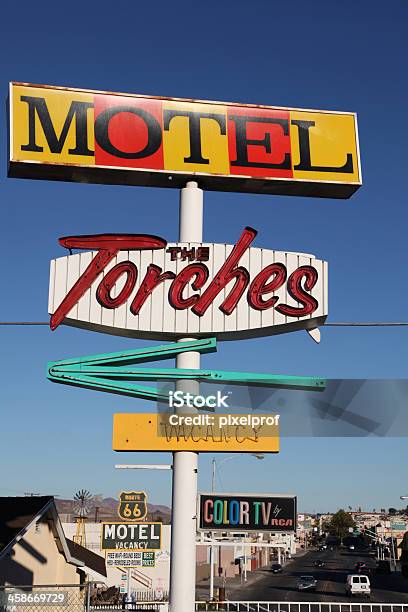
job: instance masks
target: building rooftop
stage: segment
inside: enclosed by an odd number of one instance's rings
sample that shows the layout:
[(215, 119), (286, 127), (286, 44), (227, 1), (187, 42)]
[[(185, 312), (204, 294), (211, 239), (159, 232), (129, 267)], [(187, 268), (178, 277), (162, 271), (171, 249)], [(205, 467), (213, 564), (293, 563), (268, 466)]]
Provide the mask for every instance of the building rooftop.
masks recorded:
[(49, 496), (31, 496), (29, 497), (0, 497), (0, 552), (14, 540), (23, 529), (27, 528), (38, 516), (38, 520), (46, 512), (48, 508), (53, 501), (53, 497)]
[(105, 558), (66, 538), (62, 529), (53, 496), (25, 496), (23, 497), (0, 497), (0, 557), (17, 544), (34, 524), (45, 516), (52, 521), (53, 528), (56, 538), (57, 545), (68, 561), (82, 567), (86, 567), (106, 577)]

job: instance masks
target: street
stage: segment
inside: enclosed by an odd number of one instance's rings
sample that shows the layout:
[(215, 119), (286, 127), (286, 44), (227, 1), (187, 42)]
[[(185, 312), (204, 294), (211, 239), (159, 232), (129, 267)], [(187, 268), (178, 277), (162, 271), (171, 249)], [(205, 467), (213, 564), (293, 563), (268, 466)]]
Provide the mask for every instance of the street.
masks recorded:
[[(345, 593), (345, 584), (347, 575), (354, 572), (354, 566), (359, 561), (364, 561), (371, 570), (371, 595), (370, 602), (381, 603), (408, 603), (408, 579), (401, 576), (400, 572), (387, 575), (375, 573), (375, 560), (369, 557), (365, 551), (349, 551), (345, 549), (328, 550), (322, 551), (312, 550), (299, 557), (293, 559), (286, 564), (282, 574), (274, 574), (268, 569), (264, 569), (257, 572), (261, 577), (248, 585), (230, 592), (227, 584), (227, 595), (230, 600), (263, 601), (298, 601), (335, 602), (368, 601), (360, 597), (349, 598)], [(313, 575), (317, 580), (317, 588), (315, 592), (297, 590), (297, 583), (301, 575)], [(318, 559), (325, 561), (325, 566), (321, 568), (314, 567), (314, 562)]]

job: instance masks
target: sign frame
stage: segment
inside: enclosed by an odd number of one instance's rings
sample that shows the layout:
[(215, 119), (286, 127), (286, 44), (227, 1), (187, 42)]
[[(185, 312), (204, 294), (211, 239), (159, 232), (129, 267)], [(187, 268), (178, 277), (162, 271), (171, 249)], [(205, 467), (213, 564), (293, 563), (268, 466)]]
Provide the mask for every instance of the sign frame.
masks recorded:
[[(187, 441), (186, 434), (182, 428), (175, 428), (170, 440), (165, 435), (161, 436), (157, 435), (159, 421), (161, 417), (160, 413), (114, 413), (113, 418), (112, 449), (117, 452), (178, 452), (183, 451), (201, 453), (280, 453), (280, 441), (279, 426), (275, 426), (276, 434), (260, 437), (258, 441), (246, 437), (245, 441), (239, 441), (237, 432), (234, 439), (231, 435), (230, 441), (225, 441), (225, 433), (213, 435), (224, 439), (219, 441), (212, 440), (213, 433), (208, 435), (208, 440), (192, 440), (195, 432), (191, 426)], [(146, 446), (141, 448), (135, 440), (140, 440), (142, 437)], [(138, 424), (142, 428), (139, 434), (134, 425)], [(149, 441), (148, 435), (154, 441)]]
[[(133, 522), (131, 523), (143, 522), (146, 517), (148, 513), (147, 502), (147, 495), (145, 491), (126, 491), (122, 490), (119, 495), (118, 501), (117, 514), (122, 519), (126, 522)], [(132, 503), (137, 505), (141, 503), (144, 505), (144, 513), (140, 517), (136, 518), (125, 517), (120, 514), (121, 506), (126, 503), (128, 504)], [(122, 497), (128, 495), (139, 495), (145, 498), (142, 500), (130, 500), (122, 499)], [(133, 515), (133, 510), (131, 514)]]
[[(102, 527), (101, 531), (100, 540), (100, 549), (104, 551), (114, 552), (122, 550), (125, 551), (131, 550), (133, 552), (156, 552), (161, 550), (162, 546), (162, 529), (163, 523), (158, 521), (137, 522), (115, 521), (105, 521), (100, 523)], [(119, 525), (128, 525), (134, 527), (139, 527), (143, 525), (160, 525), (160, 533), (159, 548), (145, 548), (141, 549), (137, 548), (131, 549), (125, 549), (107, 548), (103, 547), (104, 535), (104, 525), (112, 525), (114, 524)]]
[[(79, 236), (59, 238), (60, 246), (81, 252), (52, 259), (50, 263), (48, 311), (51, 315), (50, 326), (53, 331), (61, 324), (121, 336), (155, 340), (163, 338), (176, 339), (189, 336), (198, 338), (212, 336), (220, 340), (232, 340), (262, 337), (323, 326), (328, 314), (328, 262), (309, 253), (285, 251), (251, 246), (258, 233), (255, 229), (246, 226), (234, 244), (220, 243), (167, 242), (163, 239), (143, 234)], [(180, 304), (174, 302), (173, 290), (184, 274), (195, 268), (208, 276), (194, 292), (191, 278), (183, 280), (184, 288), (178, 293), (190, 296)], [(274, 276), (279, 282), (273, 291), (274, 299), (268, 305), (254, 304), (253, 299), (260, 300), (266, 280), (263, 274), (275, 266)], [(104, 300), (111, 298), (105, 284), (112, 274), (121, 283), (126, 273), (128, 288), (120, 293), (120, 304), (106, 304)], [(141, 295), (145, 280), (154, 267), (162, 273), (163, 282), (149, 290), (148, 300)], [(244, 272), (249, 276), (238, 293), (228, 276), (239, 271), (240, 277)], [(96, 262), (105, 256), (107, 242), (116, 248), (108, 264), (96, 268)], [(178, 258), (174, 251), (184, 250), (190, 253), (194, 250), (194, 260)], [(202, 262), (197, 254), (202, 248), (207, 250), (208, 259)], [(309, 288), (302, 289), (310, 272), (315, 276)], [(215, 289), (216, 280), (221, 274), (222, 289)], [(223, 306), (237, 293), (228, 310)], [(294, 287), (300, 282), (295, 296), (289, 285)], [(200, 301), (206, 299), (206, 305), (200, 305)], [(199, 300), (189, 305), (188, 300)], [(134, 302), (141, 305), (134, 309)], [(283, 275), (279, 281), (279, 270)], [(129, 250), (122, 245), (124, 241)]]
[[(11, 81), (9, 85), (9, 138), (8, 177), (20, 178), (123, 185), (145, 186), (180, 189), (190, 180), (199, 180), (200, 187), (208, 191), (217, 191), (312, 197), (347, 199), (362, 185), (362, 180), (357, 115), (353, 112), (335, 111), (251, 104), (137, 94), (27, 83)], [(270, 111), (302, 113), (318, 113), (324, 115), (345, 115), (354, 117), (354, 149), (358, 180), (346, 182), (336, 180), (310, 179), (280, 176), (276, 177), (215, 173), (199, 171), (189, 171), (105, 165), (90, 165), (75, 163), (15, 159), (13, 155), (14, 148), (13, 133), (13, 87), (41, 88), (55, 92), (76, 92), (82, 94), (112, 96), (163, 102), (218, 106)]]

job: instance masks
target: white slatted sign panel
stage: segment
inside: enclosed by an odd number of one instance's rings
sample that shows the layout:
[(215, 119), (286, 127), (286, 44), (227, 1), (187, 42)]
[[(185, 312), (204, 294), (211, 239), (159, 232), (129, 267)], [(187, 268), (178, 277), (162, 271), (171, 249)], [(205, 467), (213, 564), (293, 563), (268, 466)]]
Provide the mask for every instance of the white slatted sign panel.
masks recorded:
[[(126, 326), (126, 322), (127, 312), (130, 306), (129, 300), (112, 311), (113, 315), (113, 325), (116, 327), (122, 328)], [(123, 287), (126, 279), (126, 275), (123, 275), (121, 284), (119, 280), (112, 292), (112, 297), (117, 297), (120, 293), (120, 291)], [(129, 255), (130, 255), (128, 251), (120, 251), (116, 259), (117, 263), (121, 263), (129, 260)]]
[[(172, 329), (174, 330), (176, 325), (176, 310), (169, 305), (168, 296), (168, 291), (171, 284), (170, 280), (165, 281), (165, 292), (163, 300), (163, 307), (162, 328), (163, 330)], [(170, 255), (163, 250), (162, 252), (165, 253), (165, 266), (164, 270), (176, 273), (177, 267), (177, 262), (171, 260)], [(155, 323), (155, 325), (160, 325), (160, 318)], [(175, 246), (173, 245), (167, 245), (170, 246)]]
[[(151, 328), (154, 328), (155, 322), (162, 326), (164, 325), (164, 314), (169, 285), (169, 281), (160, 284), (155, 290), (154, 300), (152, 300), (151, 317)], [(166, 254), (164, 249), (152, 251), (152, 263), (162, 269), (167, 271), (168, 269), (166, 265)]]
[[(91, 293), (91, 289), (89, 289), (78, 304), (78, 319), (83, 321), (89, 320), (90, 315)], [(91, 262), (96, 253), (90, 252), (82, 252), (80, 255), (80, 274), (82, 275), (85, 271)]]
[[(197, 317), (199, 319), (199, 323), (200, 335), (210, 335), (213, 328), (213, 309), (211, 306), (202, 317)], [(213, 254), (214, 250), (213, 247), (214, 245), (210, 243), (206, 243), (202, 245), (209, 248), (210, 255), (209, 259), (206, 263), (209, 273), (209, 280), (213, 279), (218, 269), (215, 266)], [(194, 313), (191, 313), (191, 317), (195, 317)], [(204, 293), (201, 289), (200, 294)]]
[[(186, 316), (186, 325), (189, 332), (195, 334), (199, 333), (200, 327), (200, 317), (198, 317), (188, 309), (185, 310)], [(190, 284), (184, 292), (185, 297), (189, 297), (197, 293), (201, 293), (203, 291), (195, 292), (192, 288)], [(201, 244), (193, 243), (189, 243), (190, 250), (192, 247), (197, 248), (201, 246)]]
[[(251, 281), (262, 269), (262, 256), (261, 249), (253, 248), (248, 251), (250, 260), (248, 270), (251, 270)], [(252, 329), (256, 329), (261, 327), (261, 319), (262, 315), (260, 310), (257, 310), (253, 308), (249, 308), (249, 327)]]
[[(266, 327), (274, 325), (275, 313), (275, 309), (273, 308), (261, 311), (261, 326)], [(275, 263), (275, 252), (270, 250), (265, 249), (261, 249), (262, 253), (262, 269), (266, 268), (266, 267)]]
[[(327, 263), (307, 254), (283, 252), (249, 247), (243, 254), (237, 265), (246, 269), (249, 273), (250, 280), (233, 312), (228, 316), (219, 309), (234, 288), (235, 278), (219, 291), (202, 317), (197, 315), (190, 309), (174, 309), (169, 300), (169, 293), (173, 280), (167, 279), (155, 287), (142, 306), (139, 315), (132, 314), (130, 307), (144, 279), (149, 266), (153, 264), (163, 272), (180, 273), (187, 265), (199, 263), (207, 267), (209, 273), (207, 282), (201, 290), (195, 292), (190, 283), (184, 288), (182, 295), (184, 299), (193, 295), (202, 295), (233, 250), (235, 245), (206, 243), (201, 245), (190, 243), (171, 243), (165, 249), (138, 251), (122, 251), (112, 260), (65, 317), (64, 323), (75, 326), (87, 327), (92, 330), (134, 337), (157, 339), (193, 336), (216, 336), (220, 339), (231, 339), (264, 336), (322, 325), (328, 313), (327, 282)], [(266, 310), (257, 310), (248, 303), (248, 290), (255, 277), (267, 266), (279, 262), (286, 266), (287, 278), (301, 266), (312, 266), (317, 271), (318, 279), (310, 293), (318, 302), (317, 310), (305, 316), (288, 316), (279, 312), (272, 306)], [(95, 256), (97, 252), (83, 252), (52, 260), (50, 267), (49, 308), (50, 315), (54, 313), (74, 284), (79, 279)], [(110, 309), (101, 305), (96, 298), (97, 288), (108, 272), (118, 264), (128, 260), (137, 267), (137, 280), (125, 303)], [(172, 261), (168, 248), (175, 247), (190, 249), (199, 246), (207, 247), (209, 251), (208, 261), (184, 260), (179, 255)], [(265, 294), (264, 299), (270, 299), (272, 295), (278, 298), (275, 306), (285, 304), (299, 309), (303, 304), (289, 295), (286, 282), (272, 294)], [(110, 292), (112, 299), (119, 295), (125, 284), (126, 274), (122, 275)], [(300, 282), (303, 290), (305, 278)]]

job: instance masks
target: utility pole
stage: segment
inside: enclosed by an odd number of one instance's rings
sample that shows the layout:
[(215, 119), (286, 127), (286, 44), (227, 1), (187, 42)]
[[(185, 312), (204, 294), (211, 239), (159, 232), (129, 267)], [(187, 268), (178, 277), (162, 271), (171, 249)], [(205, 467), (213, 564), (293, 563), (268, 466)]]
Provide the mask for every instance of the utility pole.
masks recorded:
[[(211, 543), (210, 548), (210, 601), (214, 600), (214, 546), (212, 542)], [(213, 457), (212, 462), (212, 481), (211, 492), (214, 493), (215, 491), (216, 466), (215, 460)], [(215, 538), (214, 537), (214, 533), (210, 532), (211, 541)]]

